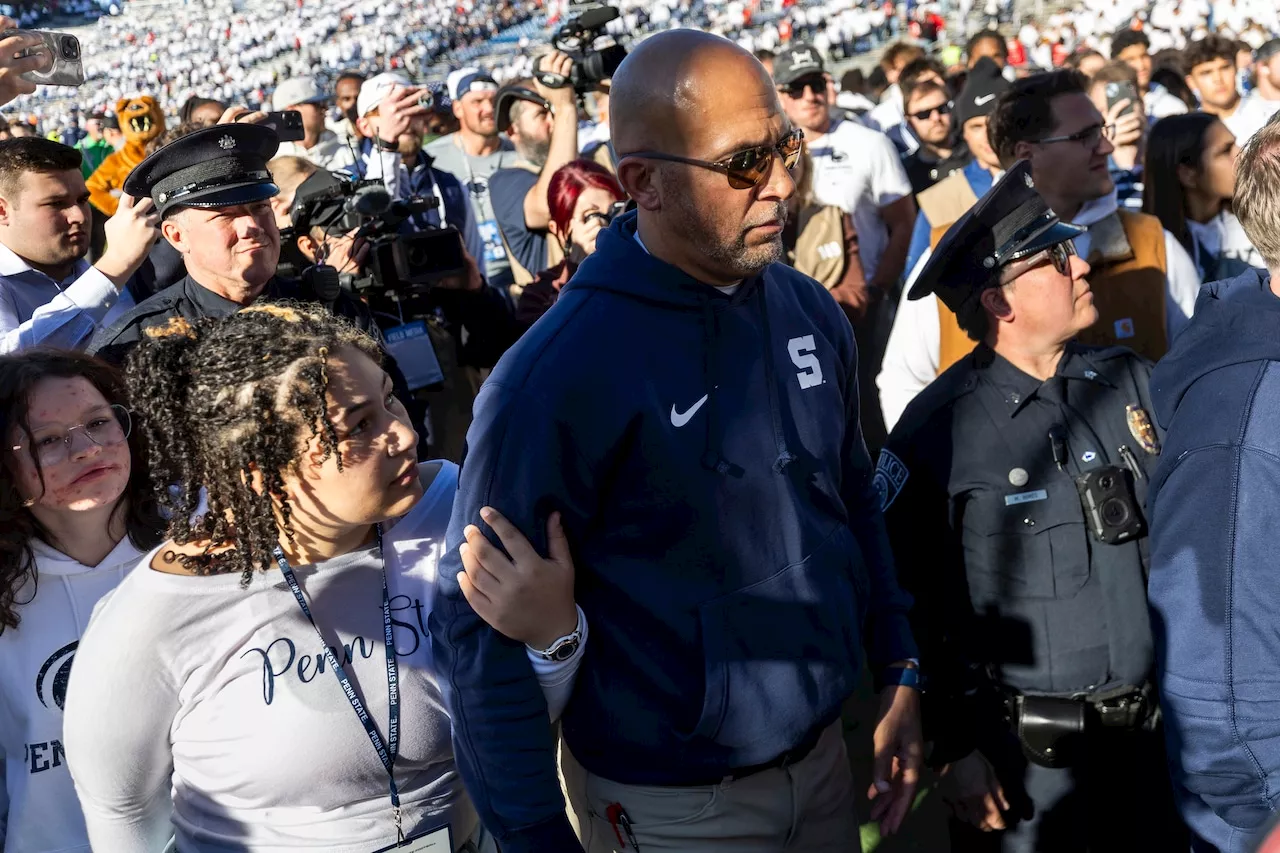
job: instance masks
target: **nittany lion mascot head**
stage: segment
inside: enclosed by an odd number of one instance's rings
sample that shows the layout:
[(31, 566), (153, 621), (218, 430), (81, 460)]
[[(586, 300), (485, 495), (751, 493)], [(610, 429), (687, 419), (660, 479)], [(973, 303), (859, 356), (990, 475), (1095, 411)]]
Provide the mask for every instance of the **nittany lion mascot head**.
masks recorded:
[(136, 97), (119, 99), (115, 108), (120, 128), (126, 139), (126, 148), (136, 144), (139, 153), (145, 148), (146, 143), (164, 133), (165, 129), (164, 115), (155, 99), (148, 95), (141, 95)]
[(116, 103), (116, 113), (120, 129), (126, 140), (125, 145), (118, 151), (108, 155), (86, 182), (93, 206), (109, 216), (115, 213), (125, 180), (131, 172), (145, 157), (147, 143), (165, 133), (164, 115), (156, 100), (147, 94), (121, 99)]

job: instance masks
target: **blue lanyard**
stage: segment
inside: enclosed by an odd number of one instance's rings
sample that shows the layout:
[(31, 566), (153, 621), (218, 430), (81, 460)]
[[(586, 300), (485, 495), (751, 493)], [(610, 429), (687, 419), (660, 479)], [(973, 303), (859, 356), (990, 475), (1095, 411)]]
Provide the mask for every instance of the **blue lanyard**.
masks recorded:
[(284, 577), (300, 607), (315, 631), (324, 649), (324, 657), (339, 683), (377, 753), (388, 775), (389, 790), (396, 827), (398, 843), (403, 843), (404, 839), (399, 793), (394, 777), (394, 765), (398, 755), (400, 708), (398, 669), (393, 638), (381, 524), (375, 527), (381, 568), (382, 588), (382, 609), (387, 678), (389, 695), (389, 722), (386, 745), (377, 731), (366, 708), (333, 651), (319, 630), (291, 566), (278, 546), (273, 550), (273, 554)]

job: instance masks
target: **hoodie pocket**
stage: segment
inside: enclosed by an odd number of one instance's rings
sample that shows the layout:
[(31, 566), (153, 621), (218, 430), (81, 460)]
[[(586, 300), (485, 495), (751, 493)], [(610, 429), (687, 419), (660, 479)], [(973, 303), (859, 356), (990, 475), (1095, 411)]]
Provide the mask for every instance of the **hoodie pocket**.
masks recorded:
[[(1056, 482), (1046, 487), (1041, 499), (1008, 504), (1006, 494), (1000, 493), (979, 495), (967, 503), (963, 519), (965, 562), (970, 590), (975, 606), (1007, 599), (1064, 599), (1074, 596), (1089, 580), (1089, 539), (1078, 494), (1072, 482)], [(1032, 489), (1017, 496), (1035, 495)]]
[(705, 692), (702, 713), (692, 736), (714, 740), (719, 745), (752, 754), (751, 747), (767, 751), (775, 740), (786, 741), (804, 732), (836, 710), (853, 687), (858, 665), (858, 614), (863, 609), (852, 576), (861, 569), (860, 551), (848, 528), (842, 524), (807, 557), (758, 582), (699, 606), (705, 673)]

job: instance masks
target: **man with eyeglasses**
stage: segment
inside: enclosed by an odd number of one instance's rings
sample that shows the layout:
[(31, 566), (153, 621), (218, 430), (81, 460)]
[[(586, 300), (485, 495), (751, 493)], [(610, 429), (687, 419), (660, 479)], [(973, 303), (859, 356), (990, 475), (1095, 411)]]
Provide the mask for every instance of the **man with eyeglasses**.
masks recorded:
[[(455, 729), (459, 770), (483, 821), (506, 853), (561, 851), (775, 851), (788, 849), (854, 853), (859, 847), (854, 790), (840, 723), (841, 706), (854, 690), (864, 644), (880, 696), (869, 816), (893, 833), (911, 805), (919, 759), (915, 652), (905, 616), (909, 603), (897, 588), (858, 414), (857, 350), (848, 320), (823, 286), (778, 262), (803, 135), (787, 120), (767, 71), (742, 47), (710, 33), (680, 29), (652, 36), (632, 51), (612, 79), (611, 124), (620, 180), (638, 208), (615, 219), (548, 313), (503, 357), (478, 397), (429, 627)], [(471, 555), (481, 507), (495, 508), (544, 547), (548, 514), (558, 511), (575, 550), (577, 600), (590, 623), (590, 648), (562, 723), (565, 786), (581, 825), (581, 847), (564, 815), (546, 710), (523, 649), (497, 635), (469, 608), (460, 585), (485, 581)]]
[(930, 683), (925, 717), (935, 747), (930, 762), (942, 769), (942, 795), (952, 809), (951, 848), (966, 851), (1186, 850), (1186, 837), (1173, 805), (1153, 685), (1155, 655), (1144, 590), (1148, 561), (1141, 507), (1161, 449), (1149, 392), (1150, 363), (1125, 347), (1091, 348), (1074, 341), (1099, 319), (1089, 268), (1072, 246), (1087, 230), (1060, 220), (1033, 183), (1031, 163), (1019, 160), (976, 206), (950, 228), (908, 293), (912, 301), (931, 294), (948, 306), (975, 347), (907, 407), (879, 458), (886, 521), (897, 565), (917, 604), (912, 616)]
[(906, 94), (906, 117), (913, 133), (920, 143), (919, 147), (904, 159), (904, 166), (914, 194), (918, 194), (946, 178), (953, 172), (963, 169), (970, 159), (966, 149), (956, 150), (951, 95), (947, 87), (931, 80), (916, 83)]
[[(1075, 242), (1093, 270), (1091, 278), (1100, 319), (1079, 336), (1084, 343), (1127, 346), (1153, 361), (1158, 360), (1191, 316), (1201, 281), (1192, 260), (1177, 239), (1165, 231), (1156, 217), (1120, 208), (1109, 166), (1114, 131), (1087, 95), (1088, 80), (1074, 70), (1062, 70), (1021, 79), (999, 99), (988, 124), (989, 141), (1003, 165), (1029, 159), (1037, 189), (1062, 220), (1088, 229)], [(947, 305), (930, 298), (901, 301), (885, 353), (884, 369), (878, 380), (886, 422), (895, 422), (908, 402), (943, 371), (973, 349)]]
[(860, 254), (871, 291), (896, 294), (896, 286), (903, 273), (915, 212), (912, 189), (896, 149), (885, 135), (855, 122), (832, 120), (822, 57), (813, 47), (801, 44), (785, 49), (775, 60), (774, 77), (785, 112), (794, 125), (804, 130), (814, 170), (813, 183), (815, 196), (819, 202), (839, 207), (852, 216), (858, 234)]

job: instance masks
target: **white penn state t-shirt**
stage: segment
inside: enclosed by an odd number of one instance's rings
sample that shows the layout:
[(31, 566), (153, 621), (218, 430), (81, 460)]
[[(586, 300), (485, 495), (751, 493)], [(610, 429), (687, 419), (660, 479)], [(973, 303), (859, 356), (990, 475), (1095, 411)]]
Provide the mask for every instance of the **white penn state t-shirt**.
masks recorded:
[(857, 231), (860, 255), (867, 279), (873, 278), (888, 241), (887, 229), (880, 215), (880, 209), (911, 193), (911, 186), (894, 145), (885, 134), (851, 121), (840, 121), (825, 135), (807, 138), (807, 144), (814, 166), (814, 196), (821, 204), (839, 207), (852, 216)]

